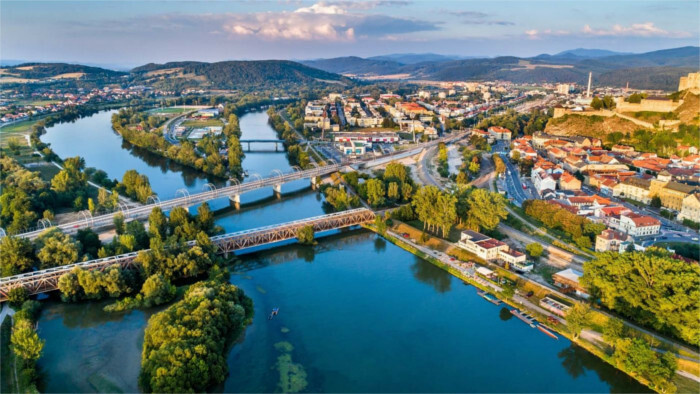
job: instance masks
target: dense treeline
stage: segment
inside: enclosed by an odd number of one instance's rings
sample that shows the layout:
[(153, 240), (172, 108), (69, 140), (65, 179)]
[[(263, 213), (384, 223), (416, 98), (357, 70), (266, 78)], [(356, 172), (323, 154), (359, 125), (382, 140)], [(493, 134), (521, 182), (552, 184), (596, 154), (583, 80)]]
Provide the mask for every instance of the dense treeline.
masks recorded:
[(530, 113), (524, 114), (520, 114), (512, 109), (508, 109), (504, 115), (492, 116), (480, 120), (476, 128), (485, 130), (492, 126), (499, 126), (504, 127), (512, 131), (514, 138), (519, 135), (531, 135), (535, 132), (544, 130), (547, 123), (553, 114), (548, 111), (544, 111), (537, 109), (533, 109)]
[(144, 392), (203, 392), (224, 381), (227, 371), (226, 354), (231, 343), (252, 317), (252, 302), (240, 289), (226, 281), (224, 277), (196, 283), (188, 289), (182, 300), (150, 318), (145, 331), (139, 385)]
[(660, 332), (670, 334), (696, 346), (700, 343), (700, 268), (697, 264), (673, 259), (665, 250), (657, 248), (649, 248), (644, 252), (636, 252), (618, 253), (608, 252), (600, 254), (594, 259), (584, 264), (584, 274), (581, 282), (589, 289), (592, 296), (601, 301), (603, 305), (647, 327), (651, 327)]
[(667, 157), (675, 154), (682, 157), (686, 156), (691, 153), (687, 150), (682, 150), (678, 149), (679, 145), (700, 147), (700, 127), (697, 125), (690, 125), (682, 123), (678, 126), (678, 131), (664, 130), (653, 130), (640, 129), (630, 133), (614, 132), (607, 134), (604, 141), (606, 146), (610, 147), (616, 144), (622, 144), (632, 146), (639, 152), (653, 152), (660, 156)]
[(284, 140), (284, 144), (287, 150), (287, 156), (289, 161), (292, 165), (296, 165), (304, 169), (309, 167), (310, 163), (310, 159), (308, 153), (299, 145), (297, 136), (294, 128), (279, 115), (275, 107), (271, 106), (268, 110), (269, 122), (271, 126), (277, 133), (280, 139)]
[(582, 248), (591, 248), (597, 235), (607, 228), (604, 224), (596, 223), (590, 221), (585, 218), (575, 214), (558, 205), (549, 203), (543, 200), (528, 200), (523, 203), (523, 207), (527, 215), (541, 222), (547, 227), (551, 229), (563, 231), (567, 236), (571, 238), (576, 245)]
[(416, 186), (410, 174), (410, 169), (400, 163), (390, 162), (384, 171), (379, 171), (376, 178), (370, 178), (369, 176), (354, 172), (347, 173), (342, 176), (343, 180), (353, 188), (361, 198), (365, 200), (374, 208), (410, 202), (414, 194)]

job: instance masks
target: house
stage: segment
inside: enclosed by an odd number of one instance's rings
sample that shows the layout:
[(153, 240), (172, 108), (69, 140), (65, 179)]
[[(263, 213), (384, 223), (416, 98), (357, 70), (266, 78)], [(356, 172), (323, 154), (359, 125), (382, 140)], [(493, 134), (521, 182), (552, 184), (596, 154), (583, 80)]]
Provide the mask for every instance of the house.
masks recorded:
[(562, 292), (567, 293), (572, 292), (581, 297), (588, 299), (589, 295), (584, 287), (580, 283), (580, 278), (584, 275), (580, 271), (569, 268), (551, 275), (555, 285), (560, 288)]
[(650, 216), (642, 215), (634, 213), (629, 213), (620, 215), (620, 220), (619, 229), (624, 232), (635, 237), (640, 237), (658, 234), (660, 230), (661, 225), (660, 221)]
[(530, 272), (534, 266), (532, 262), (527, 261), (525, 254), (515, 250), (510, 249), (506, 250), (500, 250), (498, 254), (498, 258), (502, 263), (507, 264), (513, 269), (520, 272)]
[(622, 232), (609, 229), (607, 229), (600, 233), (596, 238), (595, 249), (596, 252), (602, 252), (611, 251), (620, 252), (620, 245), (624, 242), (632, 241), (629, 235)]
[(651, 199), (649, 191), (651, 185), (651, 181), (635, 177), (628, 177), (622, 181), (613, 188), (613, 196), (627, 198), (647, 204), (651, 203)]
[(681, 220), (689, 220), (700, 224), (700, 193), (694, 193), (686, 196), (683, 200), (681, 209), (677, 219)]
[(512, 133), (509, 129), (498, 126), (493, 126), (488, 128), (488, 130), (489, 136), (495, 140), (506, 140), (510, 141), (512, 137)]
[(533, 173), (531, 177), (533, 183), (538, 193), (542, 194), (543, 191), (547, 189), (551, 190), (555, 190), (557, 183), (553, 176), (543, 170), (540, 170)]
[(568, 172), (563, 172), (560, 177), (558, 181), (559, 189), (562, 190), (581, 190), (581, 181), (574, 176)]

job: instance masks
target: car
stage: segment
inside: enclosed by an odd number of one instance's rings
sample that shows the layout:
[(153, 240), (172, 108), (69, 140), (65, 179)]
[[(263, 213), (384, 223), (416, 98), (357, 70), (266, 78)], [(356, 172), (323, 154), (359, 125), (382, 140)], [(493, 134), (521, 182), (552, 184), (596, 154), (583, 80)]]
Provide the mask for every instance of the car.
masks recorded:
[(403, 233), (402, 236), (404, 238), (409, 238), (409, 234), (407, 233)]
[(523, 190), (527, 190), (527, 185), (523, 184), (522, 186)]
[(454, 257), (450, 257), (450, 261), (455, 261), (456, 259)]

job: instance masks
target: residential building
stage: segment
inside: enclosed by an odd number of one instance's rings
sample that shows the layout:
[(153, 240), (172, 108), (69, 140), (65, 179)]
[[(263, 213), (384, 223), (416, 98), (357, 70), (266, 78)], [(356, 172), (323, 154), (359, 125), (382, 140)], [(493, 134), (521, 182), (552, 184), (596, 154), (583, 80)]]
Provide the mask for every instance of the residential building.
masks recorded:
[(683, 199), (682, 206), (678, 218), (679, 220), (683, 220), (687, 219), (700, 224), (700, 193), (694, 193), (690, 194)]
[(505, 140), (510, 141), (512, 136), (512, 132), (509, 129), (498, 126), (493, 126), (488, 128), (488, 132), (490, 137), (491, 137), (495, 140)]
[(531, 179), (536, 190), (541, 194), (545, 190), (556, 190), (557, 183), (553, 176), (545, 171), (540, 169), (539, 171), (533, 171), (533, 174), (531, 175)]
[(508, 245), (500, 241), (474, 231), (466, 230), (461, 233), (461, 238), (457, 245), (482, 259), (489, 261), (497, 260), (503, 263), (508, 263), (514, 269), (518, 271), (525, 272), (532, 270), (533, 266), (530, 262), (528, 262), (524, 253), (514, 250), (509, 249)]
[(650, 216), (642, 215), (634, 213), (629, 213), (627, 214), (620, 215), (620, 220), (619, 229), (634, 237), (640, 237), (658, 234), (660, 230), (661, 225), (660, 221)]
[(568, 172), (563, 172), (561, 176), (558, 181), (559, 189), (562, 190), (581, 190), (581, 181), (575, 177), (575, 176)]
[(334, 133), (334, 142), (357, 141), (373, 143), (395, 143), (399, 142), (399, 137), (397, 133), (391, 132), (342, 132), (338, 133)]
[(624, 242), (631, 241), (631, 237), (629, 235), (622, 232), (610, 229), (606, 229), (600, 234), (596, 237), (595, 252), (602, 252), (611, 251), (620, 252), (620, 245)]
[(635, 177), (630, 177), (623, 180), (613, 188), (613, 196), (627, 198), (647, 204), (650, 204), (651, 199), (649, 191), (651, 183), (649, 180)]

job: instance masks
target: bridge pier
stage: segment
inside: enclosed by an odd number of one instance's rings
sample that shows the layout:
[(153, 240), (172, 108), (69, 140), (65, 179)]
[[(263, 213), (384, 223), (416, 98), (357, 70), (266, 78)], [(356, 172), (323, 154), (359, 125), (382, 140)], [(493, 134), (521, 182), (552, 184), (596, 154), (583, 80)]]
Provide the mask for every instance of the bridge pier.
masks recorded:
[(318, 176), (314, 176), (310, 178), (310, 179), (312, 190), (316, 190), (318, 187), (320, 182), (320, 178)]
[(240, 199), (240, 195), (238, 194), (234, 194), (236, 195), (232, 195), (229, 197), (230, 203), (230, 205), (236, 209), (236, 210), (240, 209), (241, 205)]
[(273, 187), (274, 194), (277, 199), (280, 199), (282, 195), (282, 189), (281, 191), (282, 185), (283, 184), (275, 184)]

